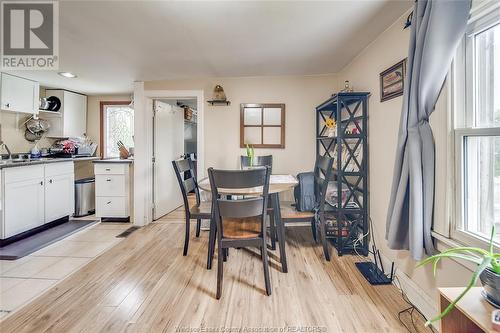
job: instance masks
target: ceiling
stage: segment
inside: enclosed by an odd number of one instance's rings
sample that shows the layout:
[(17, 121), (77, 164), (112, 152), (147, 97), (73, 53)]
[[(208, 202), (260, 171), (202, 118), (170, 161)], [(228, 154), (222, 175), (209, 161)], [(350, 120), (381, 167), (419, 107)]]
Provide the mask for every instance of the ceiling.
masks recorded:
[(60, 71), (68, 71), (79, 75), (76, 79), (62, 78), (52, 71), (20, 71), (15, 74), (40, 81), (42, 85), (57, 88), (63, 88), (90, 94), (106, 94), (131, 93), (133, 81), (206, 77), (301, 75), (337, 73), (356, 55), (407, 10), (412, 6), (412, 1), (370, 0), (351, 0), (345, 1), (315, 2), (311, 1), (295, 2), (262, 2), (258, 1), (230, 2), (98, 1), (60, 1)]

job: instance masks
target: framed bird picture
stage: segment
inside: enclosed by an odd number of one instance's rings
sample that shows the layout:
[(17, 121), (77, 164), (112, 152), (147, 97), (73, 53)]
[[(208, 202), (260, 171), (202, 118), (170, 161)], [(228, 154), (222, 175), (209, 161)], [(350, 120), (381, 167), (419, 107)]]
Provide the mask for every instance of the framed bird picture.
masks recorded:
[(404, 87), (404, 81), (406, 74), (406, 64), (407, 58), (401, 61), (380, 73), (380, 98), (381, 102), (403, 95)]

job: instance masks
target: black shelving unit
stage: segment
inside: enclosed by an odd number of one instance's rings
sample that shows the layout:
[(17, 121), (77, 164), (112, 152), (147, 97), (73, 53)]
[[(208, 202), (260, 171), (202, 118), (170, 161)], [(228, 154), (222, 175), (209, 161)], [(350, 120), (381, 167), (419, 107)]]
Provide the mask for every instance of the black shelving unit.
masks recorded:
[[(316, 108), (316, 155), (322, 155), (326, 154), (334, 159), (333, 168), (333, 178), (329, 186), (329, 194), (325, 210), (327, 237), (337, 249), (338, 255), (355, 252), (367, 256), (369, 251), (369, 226), (368, 151), (368, 100), (371, 93), (365, 92), (348, 92), (336, 94)], [(336, 122), (335, 130), (329, 129), (326, 124), (328, 118), (333, 118)], [(330, 193), (336, 193), (336, 197)]]

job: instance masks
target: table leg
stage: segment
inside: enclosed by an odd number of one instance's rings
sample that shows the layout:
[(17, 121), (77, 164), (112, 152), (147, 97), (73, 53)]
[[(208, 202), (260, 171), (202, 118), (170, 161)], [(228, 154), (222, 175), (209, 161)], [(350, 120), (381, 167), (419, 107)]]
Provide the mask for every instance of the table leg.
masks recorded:
[(280, 208), (279, 195), (278, 193), (272, 193), (271, 198), (274, 212), (276, 231), (278, 238), (278, 243), (280, 251), (280, 259), (282, 268), (282, 272), (286, 273), (288, 272), (285, 248), (285, 234), (283, 222), (281, 218)]

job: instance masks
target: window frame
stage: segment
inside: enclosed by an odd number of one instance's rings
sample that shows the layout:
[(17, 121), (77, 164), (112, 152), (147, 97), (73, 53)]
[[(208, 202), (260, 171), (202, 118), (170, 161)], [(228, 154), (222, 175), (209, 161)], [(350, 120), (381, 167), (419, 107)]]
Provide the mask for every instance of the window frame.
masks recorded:
[(108, 106), (130, 106), (131, 102), (130, 100), (128, 101), (123, 100), (121, 101), (100, 101), (100, 135), (99, 146), (100, 156), (103, 158), (108, 158), (108, 156), (105, 156), (105, 146), (106, 142), (105, 137), (105, 107)]
[[(452, 83), (452, 94), (450, 101), (452, 129), (451, 137), (453, 150), (454, 176), (454, 187), (447, 193), (454, 193), (452, 200), (454, 206), (451, 212), (450, 238), (462, 244), (484, 248), (488, 247), (488, 239), (477, 234), (468, 231), (464, 228), (466, 215), (465, 188), (465, 141), (467, 137), (479, 137), (500, 136), (500, 127), (475, 127), (474, 110), (474, 97), (476, 93), (474, 67), (475, 63), (474, 50), (474, 37), (484, 31), (500, 23), (500, 15), (499, 6), (490, 4), (474, 13), (469, 21), (464, 37), (457, 50), (456, 56), (453, 62), (449, 77)], [(500, 243), (494, 243), (495, 252), (500, 250)]]
[[(279, 103), (240, 103), (240, 148), (246, 148), (245, 139), (245, 127), (253, 127), (261, 129), (261, 144), (251, 144), (252, 147), (257, 148), (276, 148), (285, 149), (285, 104)], [(281, 109), (281, 125), (265, 125), (263, 122), (259, 125), (245, 125), (244, 119), (245, 117), (245, 108), (252, 108), (261, 109), (262, 113), (261, 117), (264, 118), (263, 110), (267, 108), (272, 108)], [(280, 128), (280, 144), (267, 144), (263, 143), (263, 129), (267, 127), (270, 128)]]

